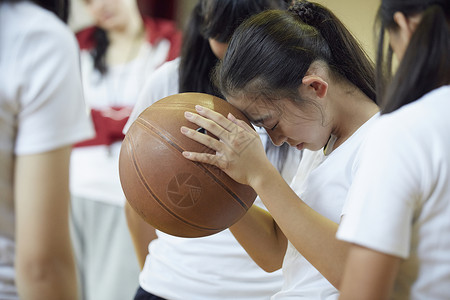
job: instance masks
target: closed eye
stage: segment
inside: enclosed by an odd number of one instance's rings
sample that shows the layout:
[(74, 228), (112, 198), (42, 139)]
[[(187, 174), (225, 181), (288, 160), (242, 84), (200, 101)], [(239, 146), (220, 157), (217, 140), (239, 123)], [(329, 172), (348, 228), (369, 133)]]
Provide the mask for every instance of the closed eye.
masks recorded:
[(276, 128), (279, 123), (278, 122), (269, 130), (273, 130), (272, 131), (276, 129)]

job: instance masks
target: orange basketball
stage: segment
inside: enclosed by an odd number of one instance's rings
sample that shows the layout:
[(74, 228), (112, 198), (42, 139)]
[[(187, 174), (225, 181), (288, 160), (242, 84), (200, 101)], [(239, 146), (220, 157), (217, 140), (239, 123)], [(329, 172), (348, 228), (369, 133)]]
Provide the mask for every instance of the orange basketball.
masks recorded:
[(215, 153), (211, 149), (184, 136), (180, 131), (181, 126), (192, 128), (215, 137), (185, 119), (184, 111), (195, 112), (195, 105), (199, 104), (227, 116), (230, 112), (238, 118), (244, 120), (250, 124), (245, 116), (225, 100), (207, 94), (197, 93), (181, 93), (161, 99), (143, 111), (130, 127), (122, 144), (119, 161), (119, 172), (122, 187), (128, 202), (143, 219), (157, 229), (171, 235), (183, 237), (196, 237), (207, 236), (224, 230), (240, 219), (254, 202), (256, 194), (251, 187), (236, 182), (215, 166), (190, 161), (181, 155), (184, 150), (199, 152)]

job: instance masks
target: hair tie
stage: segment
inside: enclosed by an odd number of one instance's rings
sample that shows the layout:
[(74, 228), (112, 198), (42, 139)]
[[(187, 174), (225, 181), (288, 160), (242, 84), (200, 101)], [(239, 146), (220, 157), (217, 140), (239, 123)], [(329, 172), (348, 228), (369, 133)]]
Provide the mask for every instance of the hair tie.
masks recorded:
[(294, 1), (294, 2), (289, 9), (289, 11), (297, 15), (300, 19), (300, 20), (306, 24), (313, 26), (319, 23), (318, 20), (320, 16), (318, 14), (316, 5), (310, 2), (302, 0), (303, 1)]

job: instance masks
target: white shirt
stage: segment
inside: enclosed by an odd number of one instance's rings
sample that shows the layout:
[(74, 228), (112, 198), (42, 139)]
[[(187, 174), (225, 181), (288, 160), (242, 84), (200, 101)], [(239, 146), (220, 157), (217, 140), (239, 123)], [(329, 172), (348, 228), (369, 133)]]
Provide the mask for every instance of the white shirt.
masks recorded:
[(0, 299), (17, 299), (14, 283), (14, 267), (13, 267), (15, 244), (13, 181), (15, 156), (41, 153), (53, 150), (93, 136), (93, 129), (83, 99), (78, 54), (78, 46), (72, 33), (54, 14), (27, 1), (16, 3), (0, 3), (0, 167)]
[[(141, 46), (137, 57), (130, 62), (118, 65), (110, 66), (107, 73), (102, 75), (94, 68), (93, 59), (88, 50), (81, 50), (81, 64), (84, 92), (87, 104), (92, 108), (99, 110), (104, 114), (110, 114), (118, 118), (126, 118), (137, 100), (146, 80), (155, 69), (165, 62), (171, 43), (167, 40), (163, 39), (153, 46), (146, 42)], [(118, 166), (119, 154), (122, 141), (117, 141), (110, 145), (98, 145), (74, 148), (71, 160), (71, 193), (75, 196), (123, 207), (125, 200), (119, 178)], [(122, 112), (114, 112), (110, 107), (122, 107)], [(130, 49), (131, 54), (135, 50)]]
[[(265, 300), (281, 288), (281, 271), (267, 273), (258, 267), (239, 244), (228, 229), (213, 235), (199, 238), (186, 238), (176, 237), (157, 231), (158, 238), (149, 244), (149, 254), (139, 278), (140, 285), (143, 289), (166, 299), (177, 300), (193, 299), (198, 300), (224, 299), (235, 300)], [(124, 133), (140, 113), (154, 102), (167, 96), (179, 93), (178, 74), (179, 59), (166, 63), (150, 77), (138, 101), (124, 130)], [(292, 161), (290, 166), (296, 169), (300, 157)], [(295, 148), (295, 152), (291, 150), (291, 155), (301, 155)], [(292, 170), (287, 170), (287, 174), (292, 173)], [(257, 203), (262, 204), (257, 199)]]
[(391, 299), (450, 299), (450, 127), (450, 86), (445, 86), (428, 93), (420, 99), (380, 118), (371, 130), (362, 152), (361, 165), (349, 194), (348, 204), (344, 210), (343, 220), (337, 233), (338, 238), (387, 254), (403, 258)]
[[(367, 131), (379, 114), (376, 114), (364, 124), (340, 146), (332, 151), (329, 155), (325, 156), (322, 150), (313, 152), (305, 150), (296, 175), (291, 185), (295, 193), (308, 205), (316, 211), (334, 222), (339, 224), (342, 209), (346, 200), (348, 191), (353, 181), (355, 172), (358, 168), (360, 147)], [(282, 290), (274, 296), (272, 300), (287, 299), (337, 299), (339, 295), (337, 290), (297, 251), (289, 241), (282, 268), (284, 277), (284, 282)]]

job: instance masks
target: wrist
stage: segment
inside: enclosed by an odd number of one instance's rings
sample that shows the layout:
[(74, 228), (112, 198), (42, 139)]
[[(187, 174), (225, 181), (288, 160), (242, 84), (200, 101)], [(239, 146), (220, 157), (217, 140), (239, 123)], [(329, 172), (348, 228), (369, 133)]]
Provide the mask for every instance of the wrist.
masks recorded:
[(257, 194), (259, 194), (266, 188), (271, 186), (276, 182), (276, 178), (281, 176), (276, 168), (269, 162), (269, 163), (262, 167), (260, 169), (259, 173), (255, 176), (253, 177), (249, 183), (250, 186), (254, 189)]

